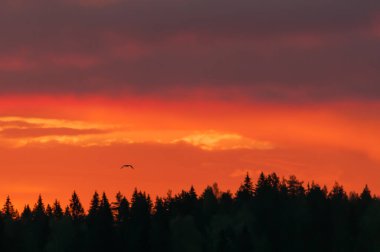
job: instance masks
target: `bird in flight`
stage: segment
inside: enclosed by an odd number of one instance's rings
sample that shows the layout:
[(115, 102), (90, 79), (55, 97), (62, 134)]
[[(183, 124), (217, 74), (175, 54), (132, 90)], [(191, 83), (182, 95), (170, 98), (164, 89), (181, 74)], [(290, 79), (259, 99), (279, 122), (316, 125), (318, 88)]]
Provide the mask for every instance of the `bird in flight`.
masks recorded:
[(124, 165), (123, 166), (122, 164), (121, 169), (125, 168), (129, 168), (134, 169), (133, 165), (127, 164)]

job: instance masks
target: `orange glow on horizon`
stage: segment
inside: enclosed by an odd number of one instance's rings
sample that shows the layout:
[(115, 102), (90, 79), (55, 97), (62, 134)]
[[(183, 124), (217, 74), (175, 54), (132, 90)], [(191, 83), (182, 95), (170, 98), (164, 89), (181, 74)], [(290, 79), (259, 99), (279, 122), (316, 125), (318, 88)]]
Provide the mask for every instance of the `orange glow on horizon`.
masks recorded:
[[(360, 191), (367, 182), (374, 193), (380, 193), (380, 188), (374, 179), (380, 175), (380, 147), (378, 147), (380, 119), (375, 116), (380, 104), (351, 102), (317, 105), (310, 104), (302, 106), (277, 104), (253, 103), (243, 100), (234, 103), (218, 100), (194, 100), (191, 104), (187, 101), (138, 98), (113, 99), (97, 96), (5, 96), (0, 99), (0, 147), (1, 151), (0, 162), (3, 167), (3, 175), (0, 181), (0, 195), (4, 200), (8, 193), (19, 210), (25, 203), (34, 204), (40, 192), (47, 203), (52, 203), (56, 197), (65, 204), (74, 189), (78, 192), (86, 208), (94, 190), (107, 192), (111, 199), (118, 190), (129, 196), (136, 186), (154, 195), (165, 195), (169, 188), (176, 192), (193, 184), (200, 193), (207, 184), (218, 182), (223, 190), (236, 190), (247, 170), (255, 179), (260, 171), (277, 173), (281, 176), (296, 175), (305, 181), (314, 181), (331, 186), (335, 180), (345, 185), (346, 189)], [(133, 163), (137, 168), (133, 171), (120, 171), (119, 166), (125, 162)]]

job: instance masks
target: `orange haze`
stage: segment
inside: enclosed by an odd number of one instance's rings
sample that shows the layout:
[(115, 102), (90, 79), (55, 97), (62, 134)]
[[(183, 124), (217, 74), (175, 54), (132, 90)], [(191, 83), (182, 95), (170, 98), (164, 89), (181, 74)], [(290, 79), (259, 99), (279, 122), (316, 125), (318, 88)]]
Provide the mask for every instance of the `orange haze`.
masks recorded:
[[(331, 187), (335, 180), (342, 183), (348, 191), (352, 190), (359, 191), (367, 183), (375, 194), (380, 192), (380, 185), (377, 180), (380, 174), (380, 119), (377, 114), (380, 108), (380, 104), (350, 101), (337, 103), (290, 105), (271, 103), (253, 103), (243, 99), (235, 102), (214, 99), (176, 100), (125, 97), (115, 100), (99, 96), (3, 96), (0, 100), (0, 161), (1, 165), (0, 190), (2, 200), (8, 195), (19, 210), (26, 203), (33, 205), (40, 192), (46, 204), (57, 198), (65, 205), (74, 189), (78, 192), (86, 209), (93, 191), (106, 191), (112, 199), (118, 190), (129, 197), (135, 187), (149, 192), (152, 196), (163, 195), (170, 189), (176, 192), (194, 185), (199, 194), (206, 185), (218, 182), (222, 190), (236, 190), (247, 171), (255, 178), (261, 172), (276, 172), (281, 176), (296, 175), (305, 182), (313, 180)], [(119, 167), (125, 163), (132, 163), (136, 170), (123, 170)]]

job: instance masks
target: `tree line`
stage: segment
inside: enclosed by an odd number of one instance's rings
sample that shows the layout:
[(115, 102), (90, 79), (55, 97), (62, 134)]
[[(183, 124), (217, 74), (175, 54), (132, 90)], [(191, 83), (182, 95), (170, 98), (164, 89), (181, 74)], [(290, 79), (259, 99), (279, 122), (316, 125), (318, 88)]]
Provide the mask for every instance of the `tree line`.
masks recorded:
[(157, 197), (153, 202), (150, 196), (144, 192), (135, 189), (130, 200), (119, 192), (111, 202), (105, 193), (94, 193), (88, 211), (85, 211), (75, 190), (68, 206), (62, 207), (58, 199), (51, 205), (45, 205), (41, 195), (32, 208), (26, 205), (20, 214), (14, 208), (8, 196), (1, 211), (0, 222), (0, 251), (116, 251), (149, 252), (161, 251), (200, 252), (248, 251), (252, 252), (267, 251), (343, 251), (380, 251), (380, 199), (372, 195), (367, 185), (360, 194), (353, 192), (347, 194), (343, 187), (337, 183), (330, 190), (315, 183), (305, 185), (294, 176), (287, 178), (279, 178), (275, 173), (267, 174), (261, 173), (255, 184), (251, 181), (251, 177), (247, 174), (239, 189), (234, 193), (219, 190), (217, 184), (207, 187), (199, 196), (193, 187), (174, 195), (170, 192), (164, 197)]

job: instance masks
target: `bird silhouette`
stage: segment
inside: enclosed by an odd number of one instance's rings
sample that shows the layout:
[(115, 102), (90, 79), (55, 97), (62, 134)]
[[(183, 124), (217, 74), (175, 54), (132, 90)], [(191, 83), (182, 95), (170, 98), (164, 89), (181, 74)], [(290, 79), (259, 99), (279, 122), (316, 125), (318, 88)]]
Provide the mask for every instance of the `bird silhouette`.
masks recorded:
[(123, 166), (122, 164), (121, 169), (125, 168), (129, 168), (134, 169), (133, 165), (127, 164), (124, 165)]

